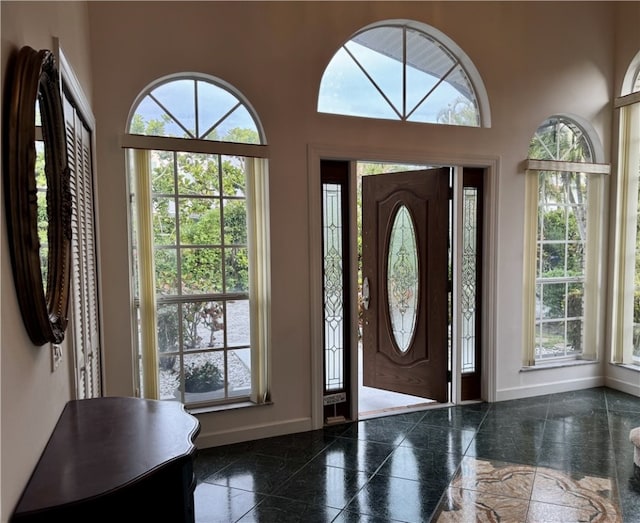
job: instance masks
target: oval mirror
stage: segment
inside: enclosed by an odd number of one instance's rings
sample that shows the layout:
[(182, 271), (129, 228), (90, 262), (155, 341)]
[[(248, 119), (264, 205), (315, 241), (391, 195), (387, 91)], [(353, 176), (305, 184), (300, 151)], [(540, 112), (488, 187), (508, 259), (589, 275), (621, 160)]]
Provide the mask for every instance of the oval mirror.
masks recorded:
[[(20, 309), (27, 332), (32, 342), (37, 345), (62, 342), (67, 324), (69, 292), (71, 223), (71, 193), (59, 75), (53, 53), (48, 50), (37, 51), (26, 45), (14, 55), (8, 69), (5, 110), (3, 163), (8, 232), (15, 286)], [(36, 173), (37, 155), (37, 143), (41, 140), (44, 159), (44, 186), (38, 186)], [(36, 128), (41, 128), (42, 136), (36, 136)]]

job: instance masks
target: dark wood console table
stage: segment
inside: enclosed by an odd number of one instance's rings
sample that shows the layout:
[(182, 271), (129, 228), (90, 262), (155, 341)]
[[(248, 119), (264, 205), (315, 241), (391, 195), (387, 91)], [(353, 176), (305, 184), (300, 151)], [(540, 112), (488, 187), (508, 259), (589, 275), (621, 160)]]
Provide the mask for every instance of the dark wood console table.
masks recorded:
[(194, 522), (193, 494), (195, 486), (193, 472), (194, 441), (200, 429), (198, 420), (186, 412), (181, 403), (122, 397), (106, 397), (68, 402), (16, 507), (11, 522), (135, 522), (149, 521)]

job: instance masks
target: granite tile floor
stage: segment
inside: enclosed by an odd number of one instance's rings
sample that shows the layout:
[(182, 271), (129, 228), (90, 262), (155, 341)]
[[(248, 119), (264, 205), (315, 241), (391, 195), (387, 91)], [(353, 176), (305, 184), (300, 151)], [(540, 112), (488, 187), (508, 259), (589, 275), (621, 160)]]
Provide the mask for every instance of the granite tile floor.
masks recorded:
[(640, 398), (604, 387), (499, 403), (430, 408), (328, 427), (319, 430), (199, 450), (196, 457), (195, 515), (197, 523), (267, 522), (336, 522), (391, 523), (398, 522), (492, 522), (537, 523), (590, 521), (640, 523), (640, 488), (634, 481), (633, 447), (629, 440), (629, 431), (640, 424)]

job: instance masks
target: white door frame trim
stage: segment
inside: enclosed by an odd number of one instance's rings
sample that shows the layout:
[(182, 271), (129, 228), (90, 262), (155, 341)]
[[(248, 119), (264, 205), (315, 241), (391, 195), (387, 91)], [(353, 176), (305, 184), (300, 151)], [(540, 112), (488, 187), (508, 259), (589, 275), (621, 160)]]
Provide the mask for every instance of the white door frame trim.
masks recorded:
[[(499, 220), (498, 195), (499, 157), (485, 156), (444, 155), (431, 151), (410, 151), (314, 144), (309, 144), (307, 153), (308, 187), (309, 286), (310, 298), (311, 404), (312, 425), (314, 429), (322, 428), (323, 424), (323, 329), (321, 213), (321, 183), (320, 160), (327, 159), (350, 161), (379, 161), (425, 165), (436, 165), (460, 167), (481, 167), (487, 170), (484, 188), (483, 270), (482, 323), (482, 398), (486, 401), (496, 401), (496, 364), (495, 347), (497, 319), (497, 264), (499, 257), (496, 240)], [(358, 383), (357, 378), (357, 351), (351, 351), (351, 374), (352, 419), (357, 420)], [(349, 225), (353, 247), (357, 236), (355, 216), (351, 216)], [(352, 249), (350, 264), (352, 273), (357, 265), (356, 250)], [(454, 376), (454, 398), (459, 397), (459, 376)], [(350, 292), (354, 298), (357, 293), (357, 283), (353, 277)], [(353, 346), (357, 346), (357, 330), (352, 326), (351, 331)], [(356, 317), (357, 299), (352, 299), (352, 317)], [(355, 205), (355, 191), (350, 191), (350, 206)], [(354, 182), (350, 179), (350, 190)]]

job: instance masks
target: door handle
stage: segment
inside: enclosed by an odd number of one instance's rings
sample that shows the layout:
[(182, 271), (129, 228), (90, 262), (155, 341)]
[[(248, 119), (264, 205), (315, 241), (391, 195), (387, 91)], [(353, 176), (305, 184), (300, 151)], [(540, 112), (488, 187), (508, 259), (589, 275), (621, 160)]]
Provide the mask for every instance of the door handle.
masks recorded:
[(365, 277), (363, 281), (362, 292), (363, 306), (365, 310), (368, 310), (369, 306), (370, 298), (370, 293), (369, 282), (368, 277)]

